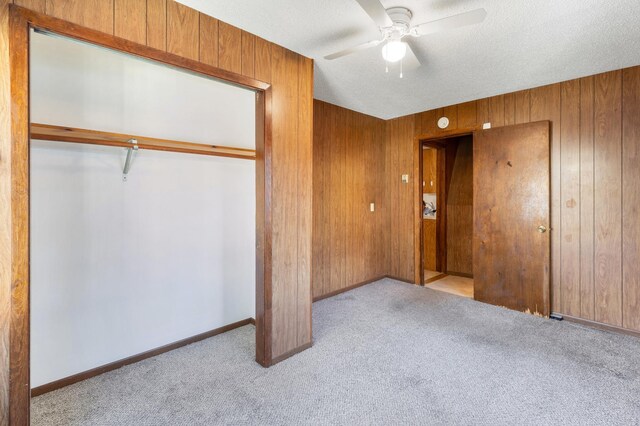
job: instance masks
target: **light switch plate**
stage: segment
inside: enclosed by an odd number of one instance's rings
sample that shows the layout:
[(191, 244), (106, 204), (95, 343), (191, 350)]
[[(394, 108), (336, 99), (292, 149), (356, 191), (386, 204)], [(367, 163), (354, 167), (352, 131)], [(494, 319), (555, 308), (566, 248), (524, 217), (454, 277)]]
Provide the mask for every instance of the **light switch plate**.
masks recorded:
[(488, 123), (484, 123), (483, 125), (483, 129), (491, 129), (491, 124), (489, 121)]
[(407, 174), (403, 174), (402, 177), (402, 183), (408, 183), (409, 181), (409, 175)]
[(370, 211), (373, 212), (375, 211), (375, 203), (370, 203)]

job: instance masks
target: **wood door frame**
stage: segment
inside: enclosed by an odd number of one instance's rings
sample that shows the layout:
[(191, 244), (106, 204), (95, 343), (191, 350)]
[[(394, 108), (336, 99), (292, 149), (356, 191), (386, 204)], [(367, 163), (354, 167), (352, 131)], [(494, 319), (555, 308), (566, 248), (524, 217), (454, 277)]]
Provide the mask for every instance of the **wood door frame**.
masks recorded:
[(29, 144), (30, 107), (29, 100), (29, 71), (30, 29), (38, 29), (128, 54), (199, 74), (204, 77), (218, 79), (256, 92), (256, 322), (256, 361), (266, 367), (272, 365), (272, 264), (271, 194), (272, 184), (272, 115), (271, 106), (272, 90), (270, 84), (176, 55), (136, 43), (14, 5), (9, 5), (9, 30), (11, 118), (11, 253), (11, 303), (9, 325), (9, 421), (11, 425), (28, 425), (30, 417), (30, 347), (29, 222)]
[(447, 226), (446, 213), (446, 203), (448, 192), (446, 181), (446, 156), (447, 140), (467, 136), (473, 137), (475, 129), (466, 129), (452, 132), (435, 137), (416, 137), (414, 145), (414, 167), (416, 178), (414, 182), (414, 189), (420, 200), (415, 203), (414, 228), (414, 260), (415, 267), (414, 276), (415, 284), (424, 285), (424, 271), (423, 214), (422, 207), (423, 157), (422, 152), (423, 146), (428, 146), (438, 150), (437, 165), (437, 206), (436, 227), (437, 231), (436, 254), (436, 270), (439, 264), (442, 273), (446, 273), (447, 258), (446, 247)]

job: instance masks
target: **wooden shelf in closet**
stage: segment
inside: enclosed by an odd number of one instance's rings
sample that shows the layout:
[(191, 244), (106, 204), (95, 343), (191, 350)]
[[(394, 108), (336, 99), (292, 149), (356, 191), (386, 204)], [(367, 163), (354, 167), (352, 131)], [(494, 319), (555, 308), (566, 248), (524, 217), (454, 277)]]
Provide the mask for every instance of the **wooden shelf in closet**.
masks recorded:
[(139, 148), (144, 149), (216, 156), (255, 160), (256, 156), (255, 150), (214, 145), (209, 145), (190, 142), (176, 141), (139, 136), (68, 127), (44, 124), (32, 123), (30, 127), (30, 138), (40, 140), (68, 142), (112, 146), (128, 148), (132, 146), (130, 140), (135, 139)]

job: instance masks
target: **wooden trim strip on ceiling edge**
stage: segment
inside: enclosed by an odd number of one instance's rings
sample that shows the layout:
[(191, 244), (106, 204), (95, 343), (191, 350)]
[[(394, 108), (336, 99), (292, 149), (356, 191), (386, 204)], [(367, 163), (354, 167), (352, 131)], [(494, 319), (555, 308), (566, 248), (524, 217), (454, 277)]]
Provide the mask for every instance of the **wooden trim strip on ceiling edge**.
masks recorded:
[(60, 126), (32, 123), (30, 127), (30, 138), (39, 140), (80, 143), (128, 148), (132, 146), (131, 139), (135, 139), (139, 148), (144, 149), (226, 157), (252, 160), (256, 160), (256, 151), (250, 149), (177, 141), (139, 136)]

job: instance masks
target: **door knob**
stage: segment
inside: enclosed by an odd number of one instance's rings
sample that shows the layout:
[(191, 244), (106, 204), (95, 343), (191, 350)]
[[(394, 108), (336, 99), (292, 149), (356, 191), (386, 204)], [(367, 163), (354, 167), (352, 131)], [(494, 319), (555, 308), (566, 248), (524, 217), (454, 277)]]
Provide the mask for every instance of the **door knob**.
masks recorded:
[(544, 233), (548, 230), (547, 229), (545, 226), (541, 225), (537, 228), (539, 233)]

